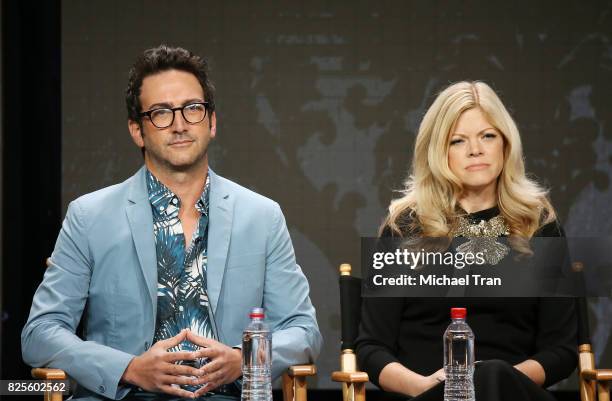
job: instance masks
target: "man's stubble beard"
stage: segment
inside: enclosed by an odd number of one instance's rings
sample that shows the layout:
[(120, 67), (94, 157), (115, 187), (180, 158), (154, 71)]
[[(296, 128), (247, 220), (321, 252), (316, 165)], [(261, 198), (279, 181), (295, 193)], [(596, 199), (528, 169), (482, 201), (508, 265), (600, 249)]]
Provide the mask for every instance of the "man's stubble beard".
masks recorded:
[[(148, 157), (158, 168), (164, 169), (166, 173), (185, 173), (202, 166), (202, 161), (206, 160), (205, 166), (207, 163), (207, 158), (208, 148), (211, 141), (209, 140), (205, 145), (204, 149), (197, 155), (191, 163), (187, 164), (173, 164), (169, 159), (165, 160), (160, 157), (153, 156), (153, 153), (148, 152), (146, 146), (143, 146), (145, 161)], [(145, 135), (144, 130), (141, 129), (141, 136), (144, 142)], [(165, 147), (169, 145), (161, 145)], [(161, 154), (163, 152), (157, 152)]]
[[(147, 151), (146, 147), (144, 148), (145, 154), (145, 160), (147, 158), (159, 168), (163, 170), (168, 173), (184, 173), (199, 169), (203, 166), (209, 164), (207, 163), (208, 143), (205, 148), (190, 162), (188, 162), (177, 164), (171, 162), (170, 158), (166, 159), (156, 156), (152, 153)], [(206, 159), (206, 163), (202, 162)]]

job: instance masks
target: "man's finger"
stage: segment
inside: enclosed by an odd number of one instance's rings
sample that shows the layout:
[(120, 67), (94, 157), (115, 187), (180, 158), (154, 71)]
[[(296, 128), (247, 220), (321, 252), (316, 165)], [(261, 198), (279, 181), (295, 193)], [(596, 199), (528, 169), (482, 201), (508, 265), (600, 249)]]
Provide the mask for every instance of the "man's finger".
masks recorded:
[(204, 394), (205, 393), (212, 391), (218, 387), (220, 385), (217, 383), (209, 382), (200, 388), (194, 393), (195, 397), (198, 397)]
[(176, 346), (186, 339), (188, 330), (187, 329), (183, 329), (183, 330), (173, 337), (163, 340), (157, 342), (154, 346), (163, 346), (165, 350)]
[(159, 387), (163, 392), (168, 394), (178, 396), (178, 397), (191, 399), (195, 398), (195, 394), (191, 392), (183, 389), (179, 387), (168, 385), (163, 385)]
[(209, 374), (222, 368), (224, 364), (222, 361), (216, 360), (212, 360), (212, 361), (202, 366), (200, 369), (203, 373), (205, 376), (205, 374)]
[(212, 347), (218, 345), (219, 343), (215, 340), (200, 336), (191, 331), (188, 331), (186, 335), (187, 340), (197, 345), (204, 347)]
[(167, 362), (172, 362), (184, 360), (194, 360), (199, 358), (199, 351), (178, 351), (174, 352), (168, 352), (162, 355), (163, 360)]
[(212, 383), (216, 383), (218, 384), (223, 382), (223, 373), (217, 370), (217, 371), (206, 374), (197, 378), (195, 382), (199, 385), (201, 384)]
[(197, 386), (200, 385), (205, 385), (209, 382), (203, 377), (205, 376), (200, 376), (196, 378), (194, 383), (196, 384), (193, 384)]
[(205, 373), (203, 371), (187, 365), (183, 365), (167, 363), (162, 370), (165, 373), (171, 375), (180, 375), (193, 376), (200, 377)]
[(221, 370), (217, 370), (207, 374), (206, 374), (202, 376), (197, 380), (200, 382), (204, 382), (220, 384), (224, 383), (224, 374)]
[(221, 372), (217, 370), (214, 371), (204, 376), (201, 378), (206, 379), (210, 383), (215, 383), (220, 382), (221, 376)]
[(200, 388), (194, 393), (194, 395), (196, 398), (199, 397), (209, 391), (207, 387), (205, 386), (204, 386)]
[(194, 378), (189, 377), (185, 376), (163, 375), (160, 380), (163, 383), (169, 385), (175, 384), (176, 385), (189, 385), (193, 386), (197, 384)]
[(197, 352), (198, 357), (202, 358), (206, 358), (213, 359), (217, 356), (218, 356), (220, 351), (219, 348), (215, 347), (205, 347), (207, 348), (202, 348), (195, 352)]

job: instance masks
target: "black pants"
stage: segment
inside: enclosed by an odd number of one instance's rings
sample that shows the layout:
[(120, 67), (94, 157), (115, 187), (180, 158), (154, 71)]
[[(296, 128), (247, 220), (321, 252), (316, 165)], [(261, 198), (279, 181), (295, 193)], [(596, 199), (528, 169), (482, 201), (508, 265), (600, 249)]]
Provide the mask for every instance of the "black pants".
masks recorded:
[[(535, 384), (534, 382), (507, 362), (499, 360), (488, 360), (476, 365), (474, 376), (475, 397), (477, 401), (555, 401), (555, 398), (549, 392)], [(412, 398), (411, 401), (443, 401), (444, 383), (440, 383), (419, 396)]]

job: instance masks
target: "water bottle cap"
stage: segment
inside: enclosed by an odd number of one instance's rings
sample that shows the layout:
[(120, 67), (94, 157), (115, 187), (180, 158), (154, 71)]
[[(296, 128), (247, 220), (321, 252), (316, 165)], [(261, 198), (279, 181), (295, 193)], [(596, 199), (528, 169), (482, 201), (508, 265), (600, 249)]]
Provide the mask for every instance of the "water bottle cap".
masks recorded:
[(451, 318), (454, 319), (465, 319), (467, 313), (466, 308), (451, 308)]
[(259, 307), (256, 307), (252, 308), (250, 313), (249, 316), (251, 319), (255, 318), (259, 318), (263, 319), (265, 317), (264, 310), (264, 309)]

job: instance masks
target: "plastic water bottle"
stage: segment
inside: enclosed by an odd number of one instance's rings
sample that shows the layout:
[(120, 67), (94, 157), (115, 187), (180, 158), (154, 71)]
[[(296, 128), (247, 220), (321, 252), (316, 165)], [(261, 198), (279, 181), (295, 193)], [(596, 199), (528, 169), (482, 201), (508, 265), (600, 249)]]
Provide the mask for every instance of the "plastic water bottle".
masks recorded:
[(471, 329), (467, 324), (465, 320), (466, 316), (466, 308), (451, 308), (451, 315), (452, 321), (446, 330), (443, 337), (444, 349), (444, 370), (446, 378), (444, 389), (444, 401), (475, 401), (473, 378), (474, 368), (474, 335)]
[(272, 341), (270, 332), (268, 327), (264, 322), (264, 308), (252, 308), (250, 315), (251, 322), (243, 332), (242, 343), (242, 371), (243, 377), (241, 399), (243, 401), (272, 401), (271, 368), (271, 359)]

